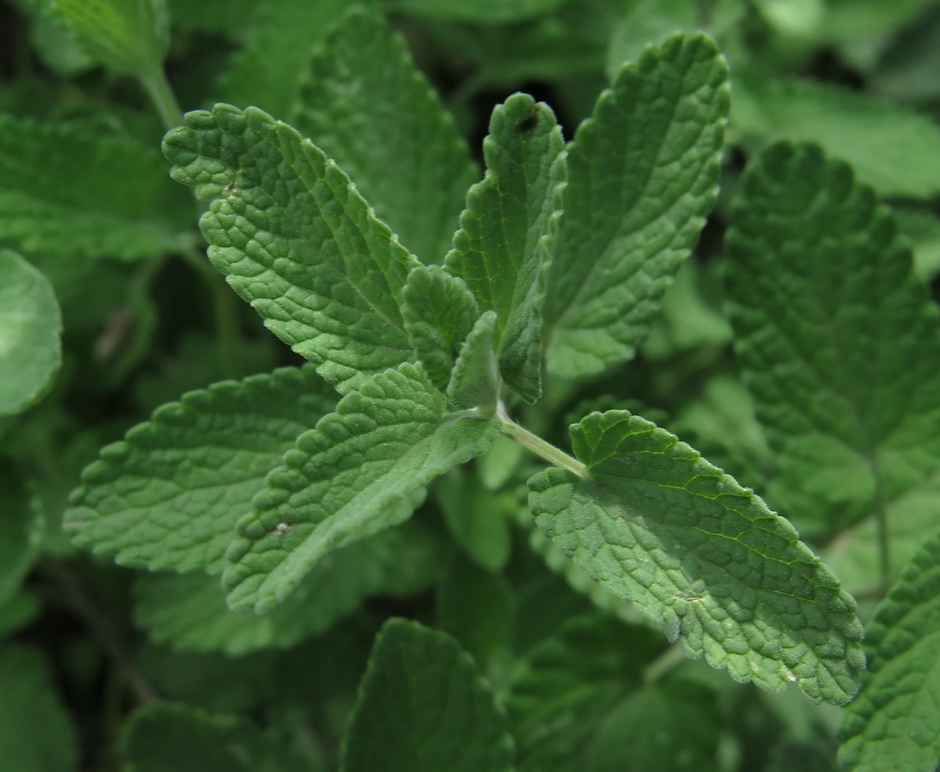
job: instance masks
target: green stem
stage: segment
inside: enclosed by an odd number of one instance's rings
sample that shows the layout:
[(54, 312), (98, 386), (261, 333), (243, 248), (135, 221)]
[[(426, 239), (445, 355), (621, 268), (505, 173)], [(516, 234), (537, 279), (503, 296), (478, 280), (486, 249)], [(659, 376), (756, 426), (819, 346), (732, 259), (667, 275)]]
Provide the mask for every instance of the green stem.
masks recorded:
[(159, 115), (164, 126), (168, 130), (180, 126), (183, 122), (183, 116), (175, 95), (167, 79), (163, 68), (159, 67), (147, 77), (140, 78), (142, 83)]
[(496, 417), (501, 421), (500, 431), (504, 434), (512, 438), (537, 455), (553, 465), (571, 472), (579, 477), (587, 479), (589, 474), (585, 465), (576, 459), (511, 420), (506, 413), (502, 405), (499, 406)]
[(665, 650), (662, 654), (650, 662), (643, 672), (643, 682), (647, 685), (652, 685), (658, 681), (673, 668), (687, 658), (680, 647), (674, 645)]

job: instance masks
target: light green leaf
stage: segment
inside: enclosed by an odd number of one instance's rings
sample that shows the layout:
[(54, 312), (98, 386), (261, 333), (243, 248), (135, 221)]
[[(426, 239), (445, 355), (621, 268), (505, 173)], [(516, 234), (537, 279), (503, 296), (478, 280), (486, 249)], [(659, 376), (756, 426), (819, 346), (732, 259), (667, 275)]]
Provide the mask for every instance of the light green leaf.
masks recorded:
[(254, 510), (238, 522), (239, 535), (226, 553), (231, 564), (222, 576), (231, 608), (238, 610), (253, 608), (260, 613), (281, 603), (315, 564), (332, 550), (406, 520), (425, 495), (425, 485), (450, 468), (485, 452), (498, 430), (496, 422), (476, 416), (450, 413), (444, 398), (420, 368), (407, 364), (374, 376), (340, 401), (335, 412), (324, 417), (313, 430), (301, 435), (254, 500)]
[(509, 386), (529, 402), (537, 401), (541, 391), (542, 343), (542, 305), (556, 222), (560, 214), (560, 190), (565, 176), (564, 141), (551, 108), (526, 94), (515, 94), (494, 109), (483, 147), (487, 170), (484, 179), (470, 189), (452, 250), (446, 257), (445, 268), (465, 280), (483, 309), (497, 312), (495, 337), (501, 374)]
[(495, 413), (499, 397), (500, 382), (494, 348), (494, 333), (496, 321), (496, 312), (487, 310), (477, 321), (463, 345), (455, 363), (447, 389), (447, 395), (450, 402), (458, 408), (467, 409), (477, 408), (482, 415), (490, 416)]
[(133, 259), (160, 255), (178, 248), (178, 234), (191, 225), (192, 201), (167, 179), (165, 164), (156, 151), (127, 140), (81, 133), (65, 123), (38, 123), (31, 120), (0, 114), (0, 238), (11, 241), (25, 252), (56, 256)]
[(234, 54), (220, 79), (219, 92), (222, 100), (241, 107), (253, 105), (278, 116), (287, 117), (298, 102), (301, 84), (306, 75), (313, 46), (330, 32), (348, 6), (335, 0), (266, 0), (262, 3), (257, 3), (243, 47)]
[(418, 359), (424, 367), (432, 383), (440, 389), (445, 389), (461, 347), (480, 315), (479, 308), (471, 292), (459, 277), (449, 275), (442, 268), (435, 266), (419, 266), (410, 272), (402, 292), (403, 304), (401, 312), (409, 339)]
[(61, 314), (54, 290), (45, 275), (13, 252), (0, 249), (0, 415), (18, 413), (30, 406), (42, 395), (61, 365)]
[(507, 772), (511, 771), (512, 741), (507, 732), (506, 720), (470, 656), (448, 635), (425, 628), (414, 622), (394, 618), (385, 624), (377, 639), (343, 743), (342, 772), (374, 772), (378, 758), (383, 772)]
[(160, 68), (169, 43), (169, 28), (165, 0), (27, 0), (33, 5), (39, 8), (51, 18), (75, 34), (91, 56), (106, 66), (117, 71), (148, 79)]
[(236, 519), (250, 509), (253, 495), (264, 486), (264, 479), (300, 435), (335, 406), (335, 393), (309, 368), (286, 368), (238, 382), (228, 381), (184, 395), (181, 401), (158, 408), (151, 421), (133, 427), (124, 440), (102, 449), (100, 459), (84, 470), (81, 485), (73, 494), (65, 522), (76, 544), (113, 557), (120, 564), (160, 570), (220, 572), (225, 565), (224, 553), (233, 536)]
[(309, 137), (348, 173), (364, 196), (405, 245), (425, 263), (439, 263), (450, 246), (467, 189), (478, 177), (465, 142), (435, 91), (414, 64), (405, 43), (378, 11), (357, 8), (347, 16), (315, 52), (290, 120), (302, 134)]
[(564, 0), (389, 0), (394, 9), (413, 14), (453, 21), (460, 21), (493, 24), (510, 22), (546, 14), (563, 4)]
[(611, 89), (600, 96), (593, 117), (581, 125), (568, 151), (568, 182), (564, 194), (564, 212), (553, 258), (545, 310), (549, 370), (568, 376), (590, 374), (631, 357), (644, 334), (673, 275), (694, 245), (706, 215), (715, 201), (724, 123), (728, 110), (727, 66), (710, 39), (700, 33), (670, 37), (662, 46), (647, 48), (638, 63), (624, 66)]
[(940, 659), (940, 534), (934, 532), (922, 545), (867, 627), (865, 646), (870, 668), (863, 676), (861, 693), (844, 712), (842, 728), (843, 743), (839, 752), (839, 763), (855, 772), (879, 772), (887, 769), (934, 770), (940, 760), (940, 713), (935, 709), (940, 680), (937, 664)]
[(881, 195), (925, 198), (940, 193), (940, 128), (926, 116), (903, 107), (876, 100), (872, 96), (838, 86), (806, 79), (782, 78), (776, 74), (771, 76), (743, 70), (736, 71), (732, 127), (741, 142), (755, 151), (778, 140), (817, 142), (827, 154), (848, 161), (856, 171), (860, 180), (875, 187)]
[(863, 632), (854, 612), (855, 604), (826, 567), (801, 542), (790, 524), (769, 510), (762, 501), (666, 431), (624, 410), (590, 415), (570, 428), (575, 454), (587, 466), (583, 479), (563, 469), (549, 469), (530, 479), (530, 504), (540, 529), (606, 590), (629, 601), (654, 622), (693, 659), (703, 657), (714, 668), (727, 668), (732, 677), (775, 692), (794, 682), (809, 699), (842, 704), (853, 696), (864, 661), (859, 641)]
[(407, 272), (418, 263), (377, 218), (346, 175), (313, 144), (301, 138), (293, 128), (252, 107), (242, 111), (227, 105), (216, 105), (212, 111), (190, 112), (184, 126), (167, 133), (163, 150), (173, 165), (173, 177), (194, 187), (200, 199), (212, 201), (200, 221), (209, 245), (209, 257), (240, 296), (264, 318), (266, 326), (301, 355), (316, 363), (319, 373), (345, 393), (369, 376), (407, 360), (412, 354), (399, 309)]
[(55, 690), (52, 675), (42, 656), (35, 650), (20, 646), (6, 646), (0, 650), (0, 757), (11, 771), (22, 772), (75, 772), (78, 768), (78, 750), (75, 732)]
[(925, 287), (913, 276), (909, 251), (898, 237), (893, 219), (867, 186), (857, 184), (845, 163), (827, 160), (815, 146), (777, 144), (754, 159), (744, 177), (728, 239), (727, 294), (744, 381), (754, 396), (757, 412), (780, 468), (773, 495), (804, 522), (815, 520), (817, 529), (836, 531), (879, 510), (888, 514), (907, 493), (926, 485), (937, 489), (936, 470), (940, 465), (940, 347), (938, 315)]

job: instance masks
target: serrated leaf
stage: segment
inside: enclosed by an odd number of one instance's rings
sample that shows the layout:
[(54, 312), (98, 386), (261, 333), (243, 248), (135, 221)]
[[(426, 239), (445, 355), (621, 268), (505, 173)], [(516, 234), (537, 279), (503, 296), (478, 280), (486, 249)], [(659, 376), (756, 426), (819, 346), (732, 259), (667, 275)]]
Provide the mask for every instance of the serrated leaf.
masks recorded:
[(487, 24), (506, 23), (546, 14), (562, 4), (565, 0), (392, 0), (393, 5), (398, 9), (413, 14), (454, 21), (474, 22)]
[(607, 591), (627, 600), (653, 621), (692, 658), (703, 657), (713, 667), (726, 668), (735, 680), (754, 683), (772, 692), (794, 682), (809, 699), (842, 704), (853, 696), (864, 660), (859, 641), (863, 632), (854, 612), (855, 604), (828, 569), (800, 541), (792, 525), (769, 510), (761, 500), (665, 430), (624, 410), (590, 415), (570, 428), (575, 454), (587, 466), (583, 479), (563, 469), (548, 469), (530, 479), (530, 504), (540, 529)]
[(284, 455), (282, 464), (269, 475), (265, 488), (253, 499), (254, 510), (238, 521), (238, 536), (227, 552), (230, 563), (223, 576), (232, 609), (270, 610), (284, 599), (315, 564), (332, 550), (406, 520), (425, 495), (425, 486), (435, 477), (485, 451), (498, 431), (496, 422), (476, 416), (451, 414), (444, 398), (420, 368), (404, 363), (398, 369), (375, 375), (337, 403), (336, 410), (319, 421), (316, 428), (298, 437), (296, 447)]
[(254, 105), (277, 116), (286, 117), (296, 105), (301, 85), (308, 68), (312, 47), (326, 36), (347, 8), (347, 4), (331, 0), (267, 0), (256, 5), (243, 47), (233, 55), (219, 82), (219, 93), (222, 100), (242, 107)]
[(568, 151), (568, 181), (564, 194), (564, 212), (553, 258), (545, 308), (548, 367), (558, 375), (587, 375), (631, 357), (643, 337), (671, 278), (694, 245), (707, 213), (715, 202), (724, 124), (728, 109), (727, 66), (710, 39), (700, 33), (673, 36), (659, 47), (648, 47), (637, 64), (624, 65), (612, 87), (600, 96), (593, 117), (581, 125)]
[(61, 313), (53, 287), (41, 272), (15, 253), (0, 249), (0, 415), (15, 414), (27, 408), (41, 396), (61, 364), (61, 338), (62, 326)]
[(494, 347), (494, 336), (497, 317), (495, 311), (486, 311), (477, 321), (460, 350), (447, 387), (447, 395), (450, 402), (458, 408), (467, 409), (477, 408), (482, 415), (490, 416), (495, 413), (499, 397), (500, 380)]
[(784, 78), (742, 70), (736, 77), (732, 126), (748, 146), (757, 149), (781, 140), (818, 143), (827, 153), (850, 163), (862, 181), (875, 187), (881, 195), (903, 196), (924, 198), (935, 195), (940, 189), (940, 130), (930, 118), (903, 107), (879, 101), (871, 96), (836, 85), (806, 79)]
[(467, 188), (478, 178), (465, 141), (436, 93), (413, 62), (403, 38), (392, 30), (380, 11), (357, 8), (348, 14), (315, 52), (290, 119), (300, 132), (312, 139), (349, 174), (377, 214), (424, 263), (439, 263), (449, 248)]
[(74, 729), (55, 689), (52, 676), (45, 661), (38, 651), (22, 646), (5, 646), (0, 652), (0, 756), (11, 769), (17, 772), (73, 772), (78, 769), (78, 748)]
[(461, 228), (454, 236), (454, 246), (444, 261), (447, 269), (465, 280), (483, 309), (497, 313), (495, 336), (501, 373), (508, 385), (528, 401), (535, 402), (541, 393), (542, 341), (542, 305), (555, 228), (560, 212), (559, 192), (565, 176), (562, 135), (550, 108), (526, 94), (515, 94), (494, 109), (483, 147), (487, 170), (484, 179), (467, 192), (467, 206), (460, 219)]
[(843, 714), (842, 732), (843, 742), (839, 751), (839, 760), (843, 767), (858, 772), (878, 772), (885, 769), (934, 770), (940, 760), (940, 715), (935, 708), (940, 679), (937, 663), (940, 659), (940, 533), (927, 539), (904, 570), (900, 579), (880, 606), (866, 629), (865, 648), (870, 668), (863, 674), (861, 692)]
[(155, 256), (178, 249), (178, 234), (190, 226), (192, 203), (167, 178), (164, 163), (156, 151), (128, 140), (83, 133), (64, 123), (41, 123), (8, 115), (0, 115), (0, 239), (9, 240), (26, 252), (55, 256), (134, 259)]
[(239, 516), (250, 510), (253, 495), (264, 486), (265, 477), (300, 435), (334, 407), (336, 394), (309, 368), (285, 368), (237, 382), (227, 381), (184, 395), (181, 401), (158, 408), (151, 421), (133, 427), (123, 441), (103, 448), (100, 459), (84, 470), (81, 485), (73, 494), (65, 522), (76, 544), (113, 557), (120, 564), (159, 570), (220, 572), (225, 565), (224, 554)]
[(471, 292), (460, 278), (449, 274), (438, 266), (418, 266), (410, 272), (402, 292), (403, 303), (401, 313), (411, 345), (433, 384), (440, 389), (445, 389), (461, 347), (480, 315), (479, 308)]
[(400, 314), (401, 294), (409, 270), (418, 263), (377, 218), (346, 175), (322, 151), (291, 128), (254, 107), (242, 111), (228, 105), (216, 105), (213, 110), (187, 113), (184, 126), (167, 133), (163, 150), (173, 165), (172, 176), (180, 182), (193, 186), (200, 199), (212, 200), (200, 223), (209, 245), (209, 258), (241, 297), (264, 318), (266, 326), (299, 354), (316, 363), (319, 373), (345, 393), (363, 381), (370, 372), (379, 372), (409, 359), (411, 351)]
[(909, 493), (923, 486), (938, 488), (931, 478), (940, 464), (940, 333), (937, 312), (924, 286), (912, 274), (910, 253), (899, 238), (891, 214), (878, 204), (871, 189), (854, 181), (850, 169), (842, 162), (826, 160), (816, 146), (777, 144), (754, 159), (744, 177), (728, 239), (727, 296), (745, 383), (755, 397), (757, 414), (780, 466), (774, 494), (806, 522), (815, 520), (817, 529), (835, 531), (880, 510), (890, 512)]
[(385, 772), (481, 772), (507, 772), (511, 769), (512, 741), (507, 732), (506, 721), (472, 659), (446, 634), (430, 630), (414, 622), (394, 618), (385, 624), (377, 639), (360, 690), (359, 697), (343, 742), (342, 772), (374, 772), (378, 763)]

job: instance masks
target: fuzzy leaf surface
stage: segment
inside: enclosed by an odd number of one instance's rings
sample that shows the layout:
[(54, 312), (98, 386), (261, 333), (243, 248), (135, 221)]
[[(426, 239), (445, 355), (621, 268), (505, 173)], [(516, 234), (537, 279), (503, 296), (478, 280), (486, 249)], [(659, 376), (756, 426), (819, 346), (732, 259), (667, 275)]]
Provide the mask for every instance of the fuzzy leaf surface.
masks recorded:
[(421, 368), (406, 364), (374, 376), (339, 402), (335, 412), (323, 417), (314, 429), (300, 436), (294, 449), (285, 454), (281, 465), (269, 475), (265, 488), (254, 498), (254, 510), (239, 521), (238, 536), (226, 553), (230, 564), (222, 575), (230, 606), (235, 610), (252, 609), (262, 612), (279, 604), (329, 551), (405, 521), (425, 496), (425, 486), (441, 473), (486, 451), (498, 430), (495, 421), (451, 413), (444, 398)]
[(866, 628), (865, 648), (869, 661), (869, 670), (863, 674), (861, 692), (844, 713), (842, 728), (843, 743), (839, 751), (839, 759), (844, 768), (859, 772), (877, 772), (884, 769), (934, 770), (940, 760), (940, 713), (937, 709), (937, 695), (940, 691), (940, 570), (940, 533), (934, 533), (919, 549)]
[(727, 66), (708, 37), (698, 33), (673, 36), (660, 47), (647, 47), (638, 63), (624, 65), (612, 87), (600, 96), (592, 118), (581, 124), (568, 150), (568, 181), (564, 195), (564, 210), (552, 263), (545, 310), (548, 368), (560, 375), (585, 375), (631, 357), (647, 330), (662, 295), (682, 261), (690, 253), (716, 197), (724, 125), (729, 107)]
[(878, 203), (871, 189), (855, 182), (849, 168), (842, 162), (827, 160), (815, 146), (778, 144), (757, 156), (746, 171), (728, 239), (727, 295), (744, 380), (755, 399), (757, 414), (779, 463), (778, 498), (804, 520), (816, 519), (816, 528), (835, 530), (857, 522), (883, 506), (893, 527), (904, 528), (900, 518), (890, 515), (919, 491), (940, 494), (940, 481), (935, 471), (940, 465), (940, 326), (937, 311), (924, 285), (912, 273), (910, 253), (898, 235), (891, 214)]
[(447, 389), (447, 395), (450, 402), (458, 408), (467, 409), (478, 408), (483, 415), (491, 415), (495, 413), (499, 396), (499, 387), (500, 383), (494, 349), (494, 332), (496, 321), (495, 311), (487, 311), (477, 321), (463, 345), (455, 363)]
[(18, 255), (8, 250), (0, 250), (0, 415), (17, 413), (29, 406), (42, 394), (61, 364), (61, 313), (53, 287), (42, 273)]
[(506, 719), (472, 659), (450, 636), (402, 619), (393, 619), (385, 624), (376, 641), (343, 744), (342, 772), (371, 772), (379, 767), (388, 772), (480, 772), (509, 772), (512, 768), (512, 740), (507, 732)]
[(478, 304), (467, 286), (459, 277), (450, 275), (438, 266), (419, 266), (410, 272), (402, 292), (403, 304), (401, 311), (405, 328), (418, 360), (424, 367), (432, 383), (440, 389), (446, 388), (460, 349), (480, 315)]
[(265, 477), (299, 436), (335, 406), (336, 394), (310, 367), (285, 368), (237, 382), (227, 381), (184, 395), (180, 401), (159, 407), (150, 421), (134, 427), (122, 441), (103, 448), (100, 459), (83, 470), (82, 484), (74, 493), (65, 521), (76, 544), (113, 557), (120, 564), (157, 570), (220, 572), (225, 565), (224, 553), (233, 536), (238, 517), (250, 510), (253, 496), (264, 486)]
[(165, 164), (156, 151), (131, 141), (83, 132), (64, 123), (43, 123), (8, 115), (0, 115), (0, 238), (10, 241), (26, 252), (56, 256), (133, 259), (160, 255), (178, 248), (177, 235), (191, 225), (192, 204), (167, 178)]
[(290, 120), (302, 134), (311, 138), (348, 173), (379, 216), (399, 236), (403, 244), (425, 263), (439, 263), (449, 248), (468, 187), (479, 177), (466, 143), (434, 89), (412, 61), (405, 42), (378, 10), (357, 9), (348, 14), (315, 52)]
[(190, 112), (184, 126), (167, 133), (163, 149), (173, 166), (172, 177), (194, 187), (199, 198), (211, 202), (200, 223), (209, 245), (209, 257), (239, 295), (264, 318), (266, 326), (302, 356), (314, 362), (321, 374), (343, 392), (348, 391), (372, 372), (382, 371), (409, 359), (411, 352), (399, 308), (408, 270), (418, 263), (373, 213), (343, 171), (318, 148), (287, 125), (252, 107), (242, 111), (228, 105), (216, 105), (212, 111)]
[(587, 467), (584, 479), (562, 469), (548, 469), (530, 479), (530, 504), (539, 528), (606, 590), (628, 601), (662, 628), (670, 642), (678, 640), (688, 657), (703, 658), (714, 668), (727, 668), (732, 677), (776, 692), (793, 682), (812, 700), (843, 704), (855, 693), (864, 658), (859, 641), (863, 635), (852, 597), (843, 591), (830, 571), (800, 541), (791, 524), (768, 509), (764, 502), (669, 433), (626, 411), (591, 414), (570, 429), (575, 454)]

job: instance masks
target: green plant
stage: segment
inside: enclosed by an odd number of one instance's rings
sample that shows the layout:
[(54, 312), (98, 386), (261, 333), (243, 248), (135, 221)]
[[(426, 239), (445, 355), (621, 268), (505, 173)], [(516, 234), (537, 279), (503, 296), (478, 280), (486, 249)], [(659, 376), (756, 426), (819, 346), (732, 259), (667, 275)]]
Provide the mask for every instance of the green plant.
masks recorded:
[[(341, 770), (786, 769), (799, 762), (820, 769), (934, 768), (940, 755), (940, 712), (922, 710), (940, 642), (935, 616), (940, 401), (937, 312), (924, 280), (938, 225), (918, 199), (936, 193), (938, 177), (865, 157), (883, 124), (938, 159), (940, 131), (923, 115), (793, 75), (794, 64), (829, 43), (862, 70), (865, 21), (903, 28), (921, 8), (854, 16), (836, 1), (797, 19), (780, 3), (624, 3), (589, 0), (434, 4), (404, 0), (385, 10), (446, 64), (486, 51), (445, 108), (379, 5), (291, 0), (194, 6), (157, 0), (29, 1), (36, 47), (60, 73), (89, 72), (136, 79), (164, 125), (163, 162), (155, 152), (160, 131), (144, 110), (88, 103), (71, 113), (56, 100), (7, 93), (7, 103), (42, 105), (31, 118), (0, 114), (1, 239), (24, 254), (0, 252), (0, 388), (5, 566), (0, 574), (0, 629), (23, 639), (0, 650), (0, 747), (23, 770), (76, 768), (73, 732), (49, 682), (48, 661), (72, 683), (71, 704), (96, 715), (85, 735), (116, 734), (85, 757), (91, 768)], [(570, 115), (585, 111), (582, 85), (606, 65), (612, 79), (567, 141), (551, 107), (526, 93), (512, 93), (493, 109), (482, 145), (482, 177), (460, 130), (480, 92), (534, 77), (553, 82)], [(166, 55), (212, 70), (195, 101), (213, 106), (181, 115), (163, 66)], [(79, 616), (93, 634), (64, 649), (36, 647), (57, 603)], [(832, 126), (863, 117), (874, 138), (841, 145)], [(52, 714), (56, 742), (39, 744), (28, 723)], [(239, 47), (219, 71), (208, 31)], [(568, 13), (581, 19), (563, 42), (552, 37)], [(919, 238), (917, 272), (898, 221)], [(177, 355), (160, 360), (161, 334), (176, 336)], [(109, 699), (89, 696), (96, 676), (109, 684)], [(106, 320), (87, 313), (93, 302), (116, 309)], [(895, 213), (877, 195), (908, 198)], [(749, 156), (743, 172), (728, 143)]]

